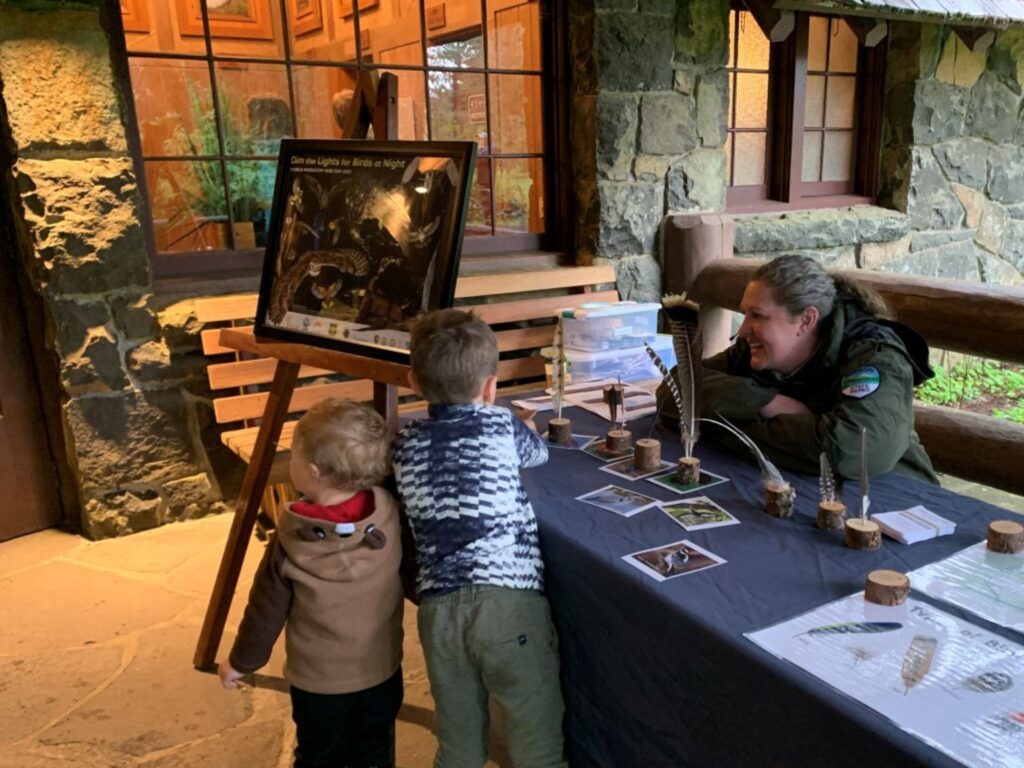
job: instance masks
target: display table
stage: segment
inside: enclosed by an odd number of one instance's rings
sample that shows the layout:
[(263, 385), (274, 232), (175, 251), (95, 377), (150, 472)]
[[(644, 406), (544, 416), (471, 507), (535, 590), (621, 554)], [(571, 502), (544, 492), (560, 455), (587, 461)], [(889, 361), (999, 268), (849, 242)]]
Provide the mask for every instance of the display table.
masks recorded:
[[(611, 483), (665, 500), (679, 497), (645, 480), (631, 482), (597, 470), (601, 463), (584, 452), (552, 449), (548, 465), (523, 472), (524, 483), (539, 520), (549, 598), (560, 639), (569, 754), (573, 766), (731, 766), (952, 766), (958, 763), (805, 672), (768, 654), (742, 636), (863, 589), (866, 573), (881, 568), (907, 572), (984, 540), (988, 521), (1014, 516), (997, 507), (894, 474), (871, 479), (872, 511), (891, 511), (921, 504), (958, 524), (955, 534), (908, 546), (886, 538), (879, 551), (863, 552), (844, 548), (842, 531), (820, 531), (815, 525), (819, 479), (783, 472), (797, 490), (796, 511), (791, 519), (775, 519), (764, 513), (760, 475), (752, 460), (723, 453), (705, 439), (696, 448), (704, 469), (732, 479), (702, 492), (741, 520), (741, 525), (687, 532), (656, 508), (625, 518), (573, 500), (577, 496)], [(727, 560), (727, 564), (658, 583), (621, 559), (623, 555), (687, 538)], [(576, 433), (604, 435), (608, 423), (575, 407), (568, 412)], [(663, 456), (672, 461), (681, 454), (677, 435), (661, 429), (653, 435), (663, 441)], [(857, 482), (847, 482), (842, 498), (850, 509), (858, 509)], [(1021, 643), (1024, 638), (973, 617), (971, 622)], [(635, 438), (648, 436), (649, 418), (630, 424)], [(942, 605), (949, 613), (971, 617), (953, 607)]]

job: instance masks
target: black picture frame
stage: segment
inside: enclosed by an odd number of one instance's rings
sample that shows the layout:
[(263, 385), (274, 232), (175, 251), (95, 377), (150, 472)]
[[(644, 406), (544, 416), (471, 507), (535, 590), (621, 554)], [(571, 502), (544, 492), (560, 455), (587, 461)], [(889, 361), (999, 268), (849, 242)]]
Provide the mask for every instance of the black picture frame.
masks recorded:
[(396, 362), (408, 362), (408, 325), (421, 312), (452, 306), (477, 148), (475, 142), (427, 142), (287, 139), (282, 140), (255, 323), (256, 337), (285, 340)]

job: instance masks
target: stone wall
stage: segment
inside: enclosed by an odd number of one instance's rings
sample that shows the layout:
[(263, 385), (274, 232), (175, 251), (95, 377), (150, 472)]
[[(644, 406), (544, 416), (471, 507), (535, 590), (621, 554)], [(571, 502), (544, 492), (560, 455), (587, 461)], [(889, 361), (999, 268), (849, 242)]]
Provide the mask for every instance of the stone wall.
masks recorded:
[[(805, 252), (833, 265), (1016, 284), (1024, 280), (1024, 158), (1021, 95), (1024, 84), (1024, 30), (1002, 31), (988, 54), (972, 54), (946, 26), (905, 22), (890, 23), (880, 207), (737, 216), (736, 255), (767, 258), (782, 252)], [(725, 210), (725, 169), (724, 144), (727, 104), (728, 4), (725, 0), (666, 1), (621, 0), (575, 0), (571, 36), (576, 64), (575, 113), (594, 128), (576, 130), (573, 140), (581, 204), (579, 220), (581, 252), (586, 259), (610, 259), (616, 264), (622, 293), (648, 301), (659, 293), (658, 227), (664, 215)]]
[(48, 317), (47, 344), (59, 361), (68, 459), (74, 470), (82, 503), (82, 531), (92, 538), (123, 534), (222, 509), (225, 491), (210, 463), (224, 461), (221, 479), (237, 485), (237, 460), (218, 453), (191, 302), (171, 303), (154, 298), (140, 218), (140, 200), (119, 104), (122, 100), (112, 77), (110, 47), (97, 10), (81, 4), (33, 3), (31, 12), (0, 4), (0, 95), (5, 102), (16, 160), (13, 168), (0, 171), (12, 174), (22, 242), (18, 243), (30, 281), (44, 298)]

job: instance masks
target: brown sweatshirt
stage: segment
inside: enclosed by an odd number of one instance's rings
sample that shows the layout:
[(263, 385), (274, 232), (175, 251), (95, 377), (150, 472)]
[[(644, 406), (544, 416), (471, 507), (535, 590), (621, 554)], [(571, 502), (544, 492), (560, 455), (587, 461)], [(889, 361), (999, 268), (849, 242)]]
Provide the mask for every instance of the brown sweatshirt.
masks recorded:
[[(401, 552), (399, 519), (395, 501), (387, 491), (374, 487), (374, 512), (355, 524), (356, 532), (344, 538), (335, 532), (333, 523), (286, 511), (258, 569), (237, 638), (229, 658), (232, 667), (244, 673), (263, 667), (283, 626), (286, 633), (286, 676), (296, 688), (314, 693), (331, 694), (364, 690), (387, 680), (401, 665), (403, 594), (399, 571)], [(376, 550), (364, 536), (371, 525), (387, 537), (383, 547)]]

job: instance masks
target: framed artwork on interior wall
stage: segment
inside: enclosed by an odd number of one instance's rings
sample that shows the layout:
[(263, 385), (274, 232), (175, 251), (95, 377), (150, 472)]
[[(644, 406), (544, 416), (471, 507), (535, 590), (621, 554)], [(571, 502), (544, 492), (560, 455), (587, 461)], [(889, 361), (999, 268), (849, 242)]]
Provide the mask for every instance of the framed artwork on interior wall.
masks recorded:
[(410, 323), (419, 313), (452, 306), (476, 152), (476, 142), (429, 142), (284, 139), (281, 144), (270, 227), (261, 280), (255, 327), (256, 335), (335, 349), (371, 358), (408, 362)]
[[(353, 0), (337, 0), (340, 15), (345, 18), (353, 16)], [(379, 0), (359, 0), (358, 7), (361, 13), (379, 6)]]
[[(211, 37), (265, 40), (273, 40), (273, 26), (270, 5), (271, 0), (205, 0), (209, 21)], [(200, 4), (203, 0), (175, 0), (180, 32), (182, 36), (204, 36)]]
[(289, 0), (293, 31), (295, 36), (300, 36), (320, 30), (323, 26), (321, 0)]
[(148, 33), (150, 29), (148, 4), (148, 0), (120, 0), (121, 11), (124, 31), (129, 32)]

